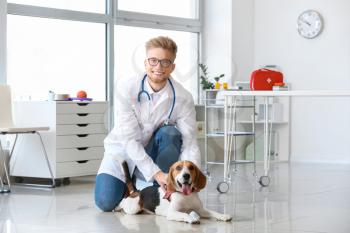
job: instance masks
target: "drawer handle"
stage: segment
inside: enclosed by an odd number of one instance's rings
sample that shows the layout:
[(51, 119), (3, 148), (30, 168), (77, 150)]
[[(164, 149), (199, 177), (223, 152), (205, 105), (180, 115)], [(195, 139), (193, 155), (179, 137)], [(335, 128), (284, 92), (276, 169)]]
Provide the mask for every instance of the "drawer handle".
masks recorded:
[(80, 164), (87, 163), (89, 161), (87, 160), (82, 160), (78, 161), (75, 161)]
[(80, 106), (84, 106), (88, 105), (88, 103), (76, 103)]
[(82, 150), (86, 150), (90, 147), (79, 147), (76, 149), (81, 151)]
[(77, 124), (78, 127), (84, 127), (88, 126), (88, 124)]
[(89, 135), (87, 134), (77, 134), (78, 137), (87, 137)]
[(78, 116), (87, 116), (89, 114), (87, 113), (77, 113)]

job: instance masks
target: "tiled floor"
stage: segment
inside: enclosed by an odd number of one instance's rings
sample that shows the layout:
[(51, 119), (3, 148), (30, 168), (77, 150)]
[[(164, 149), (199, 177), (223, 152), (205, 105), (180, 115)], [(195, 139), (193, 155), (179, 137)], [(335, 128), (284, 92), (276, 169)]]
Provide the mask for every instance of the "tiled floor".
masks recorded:
[(238, 172), (231, 185), (229, 193), (219, 195), (215, 189), (217, 183), (221, 178), (222, 167), (216, 167), (212, 169), (214, 177), (207, 187), (200, 195), (207, 208), (228, 213), (233, 215), (233, 221), (229, 223), (218, 222), (211, 220), (203, 220), (200, 225), (194, 225), (169, 221), (162, 217), (150, 215), (139, 215), (133, 216), (120, 213), (103, 213), (96, 209), (93, 202), (94, 177), (73, 178), (71, 185), (60, 187), (50, 190), (14, 186), (12, 194), (0, 195), (0, 233), (38, 233), (61, 232), (67, 233), (118, 232), (150, 232), (154, 233), (161, 232), (186, 232), (190, 231), (212, 233), (216, 232), (269, 233), (350, 233), (350, 165), (320, 164), (274, 164), (271, 171), (271, 186), (262, 189), (255, 181), (251, 174), (251, 166), (239, 167)]

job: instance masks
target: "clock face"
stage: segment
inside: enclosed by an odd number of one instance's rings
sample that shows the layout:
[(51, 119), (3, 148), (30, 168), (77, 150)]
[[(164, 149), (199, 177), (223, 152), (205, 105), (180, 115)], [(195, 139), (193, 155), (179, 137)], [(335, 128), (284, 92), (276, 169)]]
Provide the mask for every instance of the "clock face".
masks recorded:
[(323, 21), (321, 15), (317, 12), (313, 10), (308, 10), (300, 14), (297, 21), (297, 26), (299, 34), (305, 38), (311, 39), (316, 37), (322, 32), (323, 26)]

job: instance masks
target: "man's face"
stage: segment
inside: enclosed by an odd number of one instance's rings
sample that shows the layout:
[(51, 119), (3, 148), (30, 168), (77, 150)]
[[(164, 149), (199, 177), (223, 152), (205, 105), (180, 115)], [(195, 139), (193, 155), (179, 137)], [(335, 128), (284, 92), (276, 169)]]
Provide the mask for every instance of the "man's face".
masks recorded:
[(160, 48), (152, 48), (147, 51), (147, 57), (144, 62), (146, 72), (151, 82), (160, 84), (166, 82), (172, 72), (175, 68), (175, 64), (173, 63), (174, 57), (174, 55), (168, 50), (167, 50)]

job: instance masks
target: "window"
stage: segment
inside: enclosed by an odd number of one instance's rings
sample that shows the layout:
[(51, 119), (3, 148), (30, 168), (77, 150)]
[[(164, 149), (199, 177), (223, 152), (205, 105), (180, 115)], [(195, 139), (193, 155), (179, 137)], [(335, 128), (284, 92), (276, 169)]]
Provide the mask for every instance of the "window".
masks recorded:
[(106, 96), (105, 53), (105, 24), (91, 23), (41, 18), (22, 16), (8, 15), (7, 43), (8, 51), (7, 57), (8, 67), (8, 82), (12, 87), (14, 94), (17, 99), (39, 99), (46, 99), (49, 90), (59, 93), (67, 93), (74, 97), (79, 90), (85, 90), (92, 99), (97, 100), (105, 100)]
[(49, 0), (51, 1), (45, 0), (8, 0), (8, 3), (13, 3), (20, 4), (37, 6), (44, 7), (54, 8), (70, 10), (81, 11), (100, 13), (105, 13), (106, 5), (105, 1), (103, 0)]
[(115, 26), (115, 79), (117, 82), (120, 77), (131, 77), (134, 75), (143, 75), (144, 71), (145, 47), (145, 42), (150, 38), (162, 35), (163, 36), (167, 36), (171, 38), (177, 43), (178, 49), (177, 57), (175, 61), (176, 67), (172, 75), (179, 82), (188, 90), (192, 93), (195, 102), (197, 99), (198, 74), (197, 70), (198, 58), (198, 34), (196, 33), (175, 31), (155, 29), (124, 26)]
[(136, 12), (154, 14), (172, 16), (176, 17), (191, 18), (198, 18), (197, 9), (197, 4), (198, 4), (197, 0), (151, 0), (118, 0), (118, 10), (122, 10)]
[[(49, 0), (8, 0), (7, 47), (7, 77), (4, 81), (13, 86), (13, 91), (17, 98), (28, 99), (46, 99), (49, 89), (58, 93), (67, 93), (74, 96), (78, 90), (85, 89), (94, 100), (109, 100), (113, 105), (113, 82), (123, 75), (131, 75), (144, 72), (143, 64), (144, 56), (144, 44), (149, 38), (161, 35), (166, 35), (172, 38), (177, 42), (179, 50), (173, 77), (183, 84), (192, 94), (196, 102), (198, 93), (198, 55), (199, 35), (201, 28), (199, 13), (200, 0), (180, 0), (176, 1), (164, 0)], [(114, 24), (114, 32), (109, 33)]]

